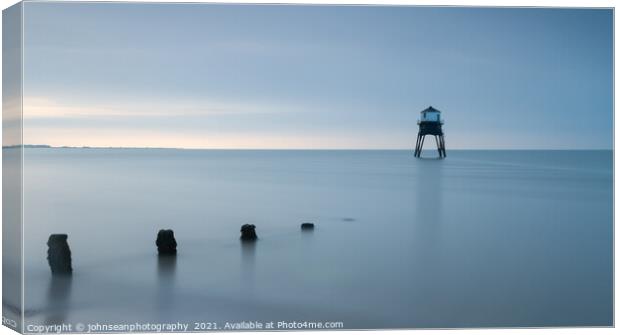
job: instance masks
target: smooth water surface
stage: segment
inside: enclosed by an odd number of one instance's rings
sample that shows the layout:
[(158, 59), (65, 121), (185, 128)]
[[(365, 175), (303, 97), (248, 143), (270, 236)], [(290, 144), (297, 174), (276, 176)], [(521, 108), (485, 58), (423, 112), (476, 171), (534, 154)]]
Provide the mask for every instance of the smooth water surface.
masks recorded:
[[(345, 328), (608, 326), (612, 324), (612, 262), (613, 224), (611, 151), (449, 151), (447, 160), (415, 159), (411, 151), (232, 151), (148, 149), (30, 149), (25, 149), (25, 222), (26, 324), (52, 324), (64, 322), (186, 322), (293, 321), (342, 321)], [(74, 274), (71, 280), (52, 279), (46, 260), (46, 240), (51, 233), (67, 233), (73, 253)], [(160, 228), (173, 228), (180, 248), (176, 259), (158, 259), (154, 242)], [(255, 244), (241, 245), (238, 230), (243, 223), (255, 223), (260, 240)], [(315, 222), (314, 232), (301, 232), (301, 222)]]

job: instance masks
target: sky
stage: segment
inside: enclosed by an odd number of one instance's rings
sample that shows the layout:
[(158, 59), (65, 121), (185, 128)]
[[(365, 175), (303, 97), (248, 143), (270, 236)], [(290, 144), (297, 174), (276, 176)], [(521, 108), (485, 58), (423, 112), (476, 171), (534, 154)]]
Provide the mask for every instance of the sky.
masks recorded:
[(417, 133), (419, 112), (430, 105), (442, 111), (447, 149), (612, 149), (613, 125), (613, 86), (612, 11), (607, 9), (559, 9), (423, 7), (236, 5), (210, 4), (82, 3), (26, 3), (24, 9), (24, 143), (77, 146), (280, 149), (413, 149)]

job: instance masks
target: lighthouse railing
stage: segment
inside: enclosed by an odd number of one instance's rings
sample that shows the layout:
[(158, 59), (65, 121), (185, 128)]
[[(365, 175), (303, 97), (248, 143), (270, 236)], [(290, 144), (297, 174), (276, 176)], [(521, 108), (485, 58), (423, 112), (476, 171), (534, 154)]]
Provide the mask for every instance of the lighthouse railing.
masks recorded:
[(442, 125), (444, 124), (444, 120), (442, 119), (439, 120), (441, 121), (436, 121), (422, 120), (418, 119), (417, 122), (418, 125), (422, 123), (437, 123), (437, 122), (441, 124)]

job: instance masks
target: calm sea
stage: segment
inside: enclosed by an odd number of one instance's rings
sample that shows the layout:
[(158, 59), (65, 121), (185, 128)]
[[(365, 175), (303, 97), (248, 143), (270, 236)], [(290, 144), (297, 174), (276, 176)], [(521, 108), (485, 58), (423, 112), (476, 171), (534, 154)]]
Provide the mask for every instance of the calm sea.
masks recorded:
[[(25, 149), (25, 286), (26, 324), (172, 322), (204, 322), (224, 327), (226, 322), (257, 321), (343, 322), (345, 328), (605, 326), (612, 325), (613, 171), (612, 151), (449, 151), (447, 160), (415, 159), (412, 151), (279, 151), (136, 149), (42, 149)], [(67, 233), (73, 254), (74, 275), (71, 280), (52, 280), (46, 260), (46, 240), (51, 233)], [(173, 228), (179, 245), (176, 261), (159, 261), (154, 243), (158, 229)], [(255, 244), (241, 245), (238, 230), (244, 223), (256, 224), (259, 239)], [(313, 232), (301, 232), (301, 222), (313, 222), (317, 226)]]

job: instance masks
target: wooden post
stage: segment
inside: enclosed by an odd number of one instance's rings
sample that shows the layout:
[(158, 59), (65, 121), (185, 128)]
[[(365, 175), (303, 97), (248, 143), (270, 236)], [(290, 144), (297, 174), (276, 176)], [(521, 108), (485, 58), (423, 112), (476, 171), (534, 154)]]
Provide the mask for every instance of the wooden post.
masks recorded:
[(253, 241), (257, 240), (257, 235), (255, 230), (256, 226), (252, 224), (246, 224), (242, 225), (240, 230), (241, 234), (240, 239), (243, 241)]
[(158, 232), (156, 241), (156, 245), (158, 250), (159, 255), (176, 255), (177, 251), (177, 243), (174, 234), (173, 230), (167, 230), (163, 229)]
[(47, 259), (53, 275), (67, 275), (72, 273), (72, 266), (71, 251), (67, 242), (68, 236), (67, 234), (53, 234), (49, 236), (47, 244), (48, 248)]

